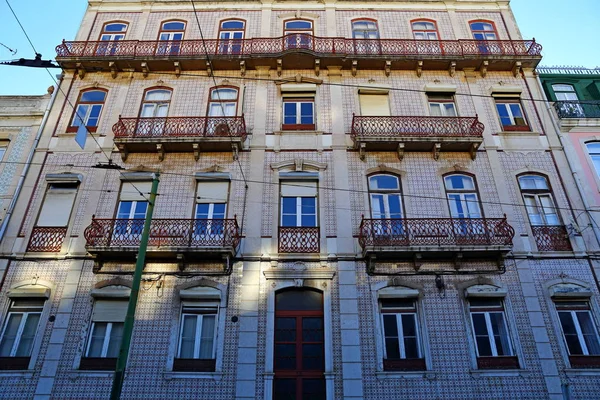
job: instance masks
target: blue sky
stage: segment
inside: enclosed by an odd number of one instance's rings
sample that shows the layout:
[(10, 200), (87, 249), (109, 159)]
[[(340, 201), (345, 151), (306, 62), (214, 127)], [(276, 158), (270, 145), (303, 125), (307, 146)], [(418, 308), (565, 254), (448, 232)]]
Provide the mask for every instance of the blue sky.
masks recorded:
[[(534, 37), (544, 47), (542, 65), (572, 65), (590, 67), (600, 66), (600, 54), (596, 42), (599, 37), (600, 0), (572, 0), (568, 2), (561, 0), (512, 0), (511, 5), (524, 38)], [(62, 39), (73, 40), (88, 3), (84, 0), (9, 0), (29, 35), (38, 52), (42, 53), (44, 59), (52, 59), (55, 55), (55, 47)], [(53, 81), (44, 69), (0, 66), (0, 95), (25, 94), (44, 94)], [(11, 13), (5, 1), (0, 1), (0, 43), (18, 51), (15, 57), (5, 48), (0, 45), (0, 61), (16, 58), (34, 58), (34, 53)], [(52, 74), (58, 74), (61, 70), (51, 69)]]

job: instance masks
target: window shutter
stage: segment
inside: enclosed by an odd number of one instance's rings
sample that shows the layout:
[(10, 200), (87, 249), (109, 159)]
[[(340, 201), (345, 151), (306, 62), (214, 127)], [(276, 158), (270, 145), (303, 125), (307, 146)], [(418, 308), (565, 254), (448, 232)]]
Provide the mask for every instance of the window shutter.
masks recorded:
[(225, 181), (204, 181), (202, 182), (198, 182), (196, 198), (196, 203), (226, 203), (228, 198), (229, 186), (229, 182)]
[(283, 181), (281, 185), (281, 197), (317, 197), (317, 182), (313, 181)]
[(362, 116), (390, 116), (390, 110), (388, 98), (388, 94), (359, 94), (360, 101), (361, 113)]
[(97, 322), (124, 322), (127, 310), (128, 305), (128, 301), (104, 300), (97, 300), (94, 304), (94, 308), (92, 316), (92, 321)]
[(77, 187), (75, 186), (68, 188), (63, 187), (59, 188), (53, 188), (51, 185), (45, 197), (36, 226), (47, 226), (60, 227), (67, 226), (77, 192)]
[[(152, 182), (148, 181), (139, 181), (135, 182), (123, 182), (121, 189), (120, 197), (120, 201), (147, 201), (148, 198), (151, 191)], [(143, 196), (138, 192), (142, 192)]]

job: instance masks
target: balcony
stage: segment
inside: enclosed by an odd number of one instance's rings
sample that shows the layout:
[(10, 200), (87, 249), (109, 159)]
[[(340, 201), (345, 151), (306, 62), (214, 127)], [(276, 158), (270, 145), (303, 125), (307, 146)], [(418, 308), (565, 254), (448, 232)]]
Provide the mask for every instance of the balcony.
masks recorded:
[(363, 250), (363, 254), (367, 259), (371, 258), (393, 260), (414, 260), (415, 264), (419, 265), (420, 260), (448, 260), (459, 261), (463, 259), (492, 260), (502, 260), (507, 253), (512, 249), (512, 240), (514, 236), (514, 229), (507, 223), (506, 218), (464, 219), (440, 218), (370, 219), (363, 218), (359, 230), (359, 243)]
[(600, 101), (555, 101), (554, 106), (559, 119), (575, 119), (596, 118), (600, 118)]
[(478, 121), (478, 117), (441, 117), (419, 116), (353, 116), (351, 132), (355, 145), (360, 151), (361, 160), (365, 158), (365, 151), (397, 151), (401, 160), (405, 151), (432, 151), (436, 160), (440, 151), (469, 151), (474, 160), (476, 152), (483, 140), (484, 125)]
[(555, 226), (531, 226), (532, 232), (535, 239), (538, 251), (572, 251), (572, 247), (569, 239), (569, 235), (565, 226), (559, 225)]
[(337, 37), (318, 37), (301, 33), (295, 33), (280, 37), (223, 40), (221, 39), (168, 41), (143, 41), (133, 40), (106, 42), (98, 41), (64, 41), (56, 47), (57, 61), (63, 68), (76, 68), (82, 71), (111, 71), (113, 75), (122, 70), (133, 70), (147, 74), (151, 71), (173, 70), (177, 73), (187, 70), (202, 70), (211, 67), (206, 61), (209, 56), (213, 69), (224, 70), (253, 68), (266, 65), (279, 69), (302, 69), (332, 66), (341, 66), (354, 72), (359, 68), (363, 69), (400, 70), (411, 69), (419, 71), (426, 70), (477, 68), (493, 71), (514, 71), (516, 66), (534, 68), (541, 59), (541, 46), (533, 40), (518, 41), (510, 40), (476, 41), (471, 40), (358, 39)]
[(67, 227), (34, 227), (27, 247), (27, 252), (60, 252), (67, 232)]
[[(147, 259), (184, 263), (189, 262), (201, 262), (205, 260), (232, 259), (235, 255), (240, 239), (240, 234), (236, 218), (220, 220), (204, 219), (155, 219), (151, 222), (148, 246), (146, 255)], [(138, 252), (144, 223), (144, 219), (99, 219), (93, 218), (91, 223), (84, 231), (87, 251), (95, 257), (97, 262), (108, 260), (135, 260)]]
[(278, 236), (278, 249), (279, 253), (320, 253), (320, 227), (279, 227)]
[(157, 152), (162, 161), (165, 152), (194, 152), (197, 160), (201, 151), (233, 151), (236, 156), (246, 137), (246, 129), (244, 116), (238, 117), (175, 117), (153, 118), (127, 118), (119, 117), (119, 121), (113, 126), (114, 141), (125, 161), (129, 152)]

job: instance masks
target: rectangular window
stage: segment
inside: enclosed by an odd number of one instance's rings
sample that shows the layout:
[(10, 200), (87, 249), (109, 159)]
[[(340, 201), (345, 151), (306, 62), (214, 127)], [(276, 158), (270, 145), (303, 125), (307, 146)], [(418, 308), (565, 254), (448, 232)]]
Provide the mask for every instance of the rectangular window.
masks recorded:
[(36, 226), (41, 227), (65, 227), (68, 225), (73, 206), (77, 193), (78, 183), (50, 183), (47, 190), (42, 207), (39, 214)]
[(128, 300), (99, 299), (95, 301), (92, 316), (91, 326), (85, 353), (85, 357), (81, 358), (80, 369), (101, 370), (113, 370), (115, 367), (123, 335), (124, 323), (128, 305)]
[(430, 111), (431, 116), (448, 117), (456, 117), (457, 115), (453, 95), (433, 94), (428, 94), (428, 99)]
[(380, 299), (380, 308), (381, 318), (384, 336), (384, 370), (425, 370), (425, 364), (421, 349), (419, 328), (417, 314), (416, 301), (413, 299)]
[(284, 98), (283, 103), (283, 121), (282, 130), (315, 130), (314, 98)]
[(600, 355), (600, 346), (598, 333), (591, 314), (589, 302), (585, 300), (570, 300), (568, 301), (555, 301), (555, 305), (557, 310), (564, 338), (570, 355), (575, 356), (583, 355), (588, 356), (592, 355), (596, 356)]
[(224, 220), (226, 216), (226, 209), (229, 190), (229, 181), (202, 181), (198, 183), (196, 197), (195, 222), (194, 239), (206, 239), (208, 234), (210, 238), (223, 235), (224, 227)]
[(281, 187), (281, 227), (317, 227), (317, 184), (313, 181), (285, 181)]
[(388, 94), (376, 94), (360, 93), (359, 96), (360, 108), (361, 116), (391, 116), (390, 110), (389, 99)]
[(181, 315), (177, 355), (174, 361), (174, 370), (183, 371), (209, 372), (215, 370), (218, 305), (216, 302), (184, 301)]
[[(0, 357), (22, 358), (22, 362), (19, 369), (26, 369), (29, 363), (34, 343), (45, 301), (44, 299), (23, 299), (12, 299), (2, 330), (0, 342)], [(0, 369), (12, 368), (12, 366), (2, 365)]]
[(477, 365), (479, 369), (514, 369), (519, 368), (519, 363), (518, 359), (514, 353), (509, 333), (504, 309), (503, 300), (499, 298), (470, 298), (469, 303), (470, 320), (474, 337), (477, 356)]
[(495, 98), (497, 111), (502, 127), (504, 131), (529, 131), (530, 129), (528, 125), (519, 99), (511, 98)]
[(134, 237), (139, 237), (142, 232), (148, 205), (147, 199), (149, 198), (152, 182), (143, 181), (141, 182), (123, 182), (119, 197), (120, 200), (117, 209), (113, 239), (125, 240)]

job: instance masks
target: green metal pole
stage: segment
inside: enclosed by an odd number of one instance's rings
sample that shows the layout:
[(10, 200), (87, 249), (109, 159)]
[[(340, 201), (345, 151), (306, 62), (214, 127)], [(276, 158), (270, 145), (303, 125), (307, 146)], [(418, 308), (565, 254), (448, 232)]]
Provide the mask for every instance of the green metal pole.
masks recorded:
[(127, 364), (133, 330), (135, 313), (141, 281), (142, 273), (144, 268), (146, 252), (149, 239), (150, 228), (159, 180), (159, 173), (154, 173), (149, 201), (136, 263), (126, 317), (124, 322), (123, 335), (116, 366), (110, 398), (112, 400), (119, 400), (121, 395), (124, 379), (124, 375)]

